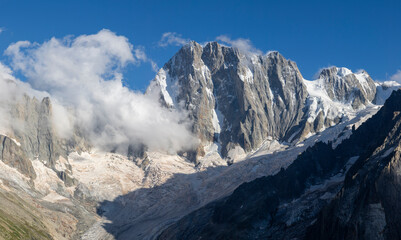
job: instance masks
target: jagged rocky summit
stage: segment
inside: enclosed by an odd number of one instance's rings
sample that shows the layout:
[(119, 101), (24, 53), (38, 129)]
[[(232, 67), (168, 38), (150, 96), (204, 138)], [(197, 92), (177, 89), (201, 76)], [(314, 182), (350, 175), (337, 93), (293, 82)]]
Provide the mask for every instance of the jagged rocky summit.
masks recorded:
[(187, 112), (189, 117), (193, 121), (192, 130), (200, 139), (202, 143), (198, 149), (196, 155), (202, 157), (205, 153), (205, 149), (213, 143), (221, 147), (220, 152), (223, 157), (229, 157), (240, 152), (248, 152), (257, 148), (267, 139), (275, 139), (281, 141), (300, 141), (314, 133), (320, 131), (337, 123), (354, 111), (372, 103), (376, 95), (376, 84), (366, 72), (356, 74), (345, 68), (339, 68), (333, 67), (322, 70), (318, 80), (308, 81), (303, 78), (295, 62), (285, 59), (279, 52), (270, 52), (264, 55), (258, 55), (241, 51), (235, 48), (223, 46), (216, 42), (210, 42), (203, 46), (195, 42), (191, 42), (183, 47), (158, 73), (147, 89), (147, 94), (159, 94), (161, 103), (168, 107), (176, 108)]

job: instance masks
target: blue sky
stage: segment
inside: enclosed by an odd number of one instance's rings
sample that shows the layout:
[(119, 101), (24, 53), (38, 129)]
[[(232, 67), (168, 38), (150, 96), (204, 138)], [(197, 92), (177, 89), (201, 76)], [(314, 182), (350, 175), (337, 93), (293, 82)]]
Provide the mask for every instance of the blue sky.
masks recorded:
[[(249, 1), (117, 1), (36, 1), (0, 0), (0, 52), (4, 51), (11, 43), (22, 40), (41, 43), (53, 37), (62, 38), (68, 35), (94, 34), (104, 28), (126, 37), (134, 47), (140, 46), (146, 53), (149, 59), (153, 60), (160, 68), (180, 47), (172, 45), (161, 47), (158, 43), (165, 32), (173, 32), (185, 39), (190, 39), (199, 42), (212, 41), (223, 34), (233, 39), (243, 38), (249, 39), (256, 48), (264, 52), (275, 49), (296, 62), (305, 78), (310, 79), (320, 68), (334, 65), (347, 67), (352, 70), (365, 69), (374, 79), (383, 80), (396, 73), (401, 67), (401, 1)], [(130, 88), (143, 91), (155, 74), (149, 63), (145, 62), (138, 65), (130, 65), (125, 69), (124, 78)], [(7, 57), (1, 55), (0, 60), (7, 63)]]

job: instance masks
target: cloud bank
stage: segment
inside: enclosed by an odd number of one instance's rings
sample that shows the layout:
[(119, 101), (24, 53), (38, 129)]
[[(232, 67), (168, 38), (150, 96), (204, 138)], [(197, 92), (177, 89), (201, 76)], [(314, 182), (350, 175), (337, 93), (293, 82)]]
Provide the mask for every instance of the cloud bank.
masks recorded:
[(254, 47), (249, 39), (237, 38), (239, 39), (232, 39), (225, 35), (221, 35), (216, 38), (216, 40), (220, 41), (233, 47), (236, 48), (245, 53), (249, 53), (253, 54), (262, 55), (263, 53), (262, 51)]
[[(29, 83), (23, 82), (15, 78), (11, 69), (0, 62), (0, 126), (0, 133), (5, 134), (10, 133), (12, 129), (16, 130), (20, 130), (23, 125), (20, 121), (12, 118), (11, 112), (17, 103), (21, 100), (24, 95), (34, 98), (41, 99), (50, 95), (45, 92), (35, 91), (37, 90), (32, 89)], [(61, 107), (56, 102), (53, 104), (55, 108)]]
[[(150, 150), (160, 150), (174, 152), (191, 149), (197, 142), (188, 129), (188, 124), (183, 114), (161, 107), (158, 101), (158, 97), (146, 96), (141, 93), (134, 92), (122, 85), (122, 69), (128, 64), (137, 64), (148, 60), (142, 48), (134, 48), (125, 37), (119, 36), (108, 30), (103, 30), (95, 34), (61, 39), (53, 38), (41, 44), (24, 41), (17, 42), (9, 46), (4, 53), (10, 57), (12, 68), (16, 71), (20, 71), (35, 90), (47, 92), (55, 102), (62, 103), (63, 107), (56, 109), (53, 114), (60, 126), (56, 126), (62, 136), (66, 134), (64, 127), (68, 118), (84, 132), (85, 136), (96, 146), (108, 151), (118, 147), (122, 151), (126, 150), (130, 144), (146, 144)], [(11, 69), (2, 71), (11, 76)]]
[(137, 59), (141, 61), (150, 63), (153, 71), (156, 72), (160, 71), (158, 65), (152, 59), (148, 58), (143, 48), (141, 47), (134, 49), (134, 54), (136, 58)]
[(401, 70), (397, 70), (397, 72), (395, 74), (390, 77), (391, 82), (392, 81), (395, 81), (399, 83), (401, 83)]
[(182, 46), (186, 44), (191, 40), (189, 39), (183, 39), (181, 35), (176, 33), (177, 32), (167, 32), (163, 34), (161, 39), (158, 43), (158, 46), (162, 47), (166, 47), (171, 45), (174, 46)]
[(14, 121), (12, 121), (10, 113), (12, 104), (18, 100), (22, 93), (22, 87), (17, 84), (16, 80), (12, 74), (12, 70), (7, 67), (1, 63), (0, 64), (0, 121), (0, 133), (3, 134), (7, 133), (8, 129), (13, 128)]

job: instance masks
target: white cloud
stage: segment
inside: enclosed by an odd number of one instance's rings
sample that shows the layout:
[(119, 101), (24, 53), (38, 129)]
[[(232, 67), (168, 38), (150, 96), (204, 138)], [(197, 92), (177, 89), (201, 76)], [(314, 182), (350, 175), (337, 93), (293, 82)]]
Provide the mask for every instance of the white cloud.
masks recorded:
[(0, 62), (0, 125), (0, 133), (7, 134), (12, 129), (21, 129), (22, 126), (20, 122), (16, 121), (16, 119), (12, 119), (11, 114), (10, 114), (13, 109), (14, 104), (18, 102), (22, 97), (25, 94), (31, 97), (36, 97), (38, 100), (49, 95), (44, 92), (34, 91), (28, 83), (20, 81), (14, 77), (11, 69)]
[[(152, 150), (162, 150), (172, 152), (190, 149), (196, 144), (196, 140), (188, 130), (186, 119), (180, 113), (161, 107), (157, 98), (134, 92), (122, 85), (122, 68), (129, 63), (137, 63), (149, 60), (141, 48), (134, 49), (125, 37), (119, 36), (108, 30), (102, 30), (96, 34), (79, 36), (74, 38), (57, 39), (53, 38), (43, 44), (31, 43), (26, 41), (15, 43), (9, 46), (5, 53), (11, 57), (11, 64), (14, 69), (21, 72), (35, 89), (48, 92), (54, 102), (59, 102), (69, 109), (73, 109), (74, 123), (80, 127), (93, 144), (106, 150), (110, 150), (119, 147), (121, 152), (126, 150), (129, 144), (145, 144)], [(58, 128), (61, 132), (67, 116), (65, 109), (57, 108), (55, 114), (56, 122), (60, 123)]]
[(391, 82), (392, 81), (395, 81), (401, 83), (401, 70), (397, 70), (397, 72), (395, 74), (390, 77)]
[(217, 40), (236, 48), (245, 53), (248, 53), (260, 55), (263, 53), (262, 51), (254, 47), (249, 39), (237, 38), (239, 39), (232, 39), (225, 35), (220, 35), (222, 36), (219, 36), (215, 39)]
[(4, 30), (5, 29), (0, 27), (0, 34), (4, 31)]
[(147, 62), (151, 64), (152, 69), (154, 72), (158, 72), (159, 68), (155, 62), (152, 59), (148, 58), (143, 48), (141, 47), (134, 49), (134, 54), (137, 59), (143, 61), (143, 62)]
[(11, 69), (0, 63), (0, 120), (0, 133), (4, 134), (8, 132), (8, 129), (12, 127), (11, 125), (13, 121), (11, 121), (9, 112), (11, 109), (10, 102), (14, 102), (14, 99), (18, 98), (20, 95), (19, 87), (15, 83), (15, 79), (12, 75)]
[(180, 46), (184, 45), (190, 41), (190, 39), (186, 39), (182, 38), (181, 34), (178, 34), (174, 32), (167, 32), (163, 34), (161, 39), (158, 43), (159, 46), (161, 47), (165, 47), (171, 45), (176, 46)]

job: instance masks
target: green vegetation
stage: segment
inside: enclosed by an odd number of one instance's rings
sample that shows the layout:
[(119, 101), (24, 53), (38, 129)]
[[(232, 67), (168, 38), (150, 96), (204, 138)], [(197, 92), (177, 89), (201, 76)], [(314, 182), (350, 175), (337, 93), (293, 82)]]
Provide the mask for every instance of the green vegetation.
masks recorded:
[(15, 219), (14, 217), (0, 210), (0, 239), (13, 240), (18, 239), (22, 239), (26, 240), (31, 239), (33, 240), (52, 239), (50, 235), (48, 235), (45, 231), (20, 220)]
[(29, 207), (35, 208), (32, 206), (28, 207), (27, 203), (17, 196), (7, 193), (0, 193), (0, 239), (9, 240), (40, 240), (53, 239), (47, 232), (45, 225), (40, 220), (33, 212), (29, 210)]

